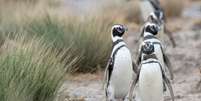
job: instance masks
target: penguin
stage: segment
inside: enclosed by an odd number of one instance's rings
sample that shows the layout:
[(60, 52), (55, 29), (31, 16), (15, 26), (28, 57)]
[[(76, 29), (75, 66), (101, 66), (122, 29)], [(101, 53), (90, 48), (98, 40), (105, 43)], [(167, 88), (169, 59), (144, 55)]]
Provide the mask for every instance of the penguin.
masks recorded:
[(163, 33), (167, 35), (169, 38), (169, 39), (171, 42), (174, 48), (175, 46), (176, 48), (176, 43), (172, 35), (171, 31), (168, 30), (165, 23), (166, 19), (165, 18), (164, 12), (161, 10), (155, 10), (154, 12), (150, 13), (149, 17), (148, 15), (147, 21), (154, 23), (159, 25), (161, 29), (160, 29), (159, 33), (162, 33), (160, 34), (159, 34), (159, 37), (163, 37), (161, 36), (160, 35)]
[[(137, 74), (137, 79), (133, 81), (132, 85), (129, 91), (129, 101), (133, 101), (132, 95), (135, 87), (136, 89), (137, 87), (135, 101), (163, 101), (163, 90), (164, 86), (163, 82), (165, 82), (165, 83), (168, 87), (171, 95), (172, 101), (174, 101), (174, 93), (171, 85), (169, 80), (164, 73), (164, 72), (160, 63), (155, 53), (155, 47), (153, 43), (151, 42), (143, 42), (142, 49), (141, 47), (142, 55), (141, 53), (142, 60), (139, 66), (139, 71)], [(136, 87), (137, 83), (139, 85)]]
[(117, 99), (121, 99), (121, 100), (125, 99), (128, 93), (132, 80), (133, 79), (135, 74), (137, 71), (137, 67), (135, 63), (132, 60), (131, 54), (129, 50), (126, 46), (126, 44), (123, 39), (123, 36), (127, 29), (124, 25), (118, 24), (117, 24), (113, 26), (111, 30), (111, 34), (113, 43), (113, 47), (111, 55), (105, 70), (105, 80), (104, 84), (106, 99), (108, 101), (116, 101)]
[(166, 23), (165, 25), (166, 19), (164, 12), (164, 11), (160, 5), (160, 2), (157, 0), (140, 0), (140, 6), (142, 18), (143, 22), (147, 22), (148, 21), (158, 24), (161, 28), (160, 32), (158, 32), (162, 34), (158, 34), (160, 38), (161, 37), (163, 37), (160, 35), (165, 34), (169, 37), (169, 39), (171, 42), (174, 48), (175, 46), (176, 48), (176, 43), (172, 35), (171, 31), (169, 31), (166, 27)]
[[(171, 63), (164, 50), (164, 47), (160, 40), (155, 36), (157, 35), (159, 30), (160, 30), (160, 26), (157, 25), (157, 24), (149, 22), (147, 22), (143, 27), (142, 34), (141, 34), (143, 38), (143, 42), (147, 42), (148, 41), (153, 42), (155, 50), (154, 52), (159, 60), (162, 66), (164, 71), (166, 72), (164, 73), (168, 73), (170, 74), (170, 78), (172, 81), (174, 77)], [(142, 59), (141, 55), (142, 53), (142, 51), (141, 46), (143, 45), (140, 45), (139, 52), (137, 60), (137, 65), (139, 65)]]

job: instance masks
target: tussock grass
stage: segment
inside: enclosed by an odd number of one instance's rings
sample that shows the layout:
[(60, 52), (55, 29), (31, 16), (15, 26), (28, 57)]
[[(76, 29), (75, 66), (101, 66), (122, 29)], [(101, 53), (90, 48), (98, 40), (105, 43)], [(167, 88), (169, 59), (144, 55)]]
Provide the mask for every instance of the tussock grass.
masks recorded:
[(1, 0), (0, 3), (6, 4), (11, 3), (15, 3), (13, 4), (20, 3), (29, 4), (34, 5), (41, 2), (52, 3), (50, 2), (60, 1), (58, 0)]
[(89, 18), (84, 18), (84, 20), (80, 20), (79, 18), (66, 18), (69, 20), (63, 20), (52, 17), (48, 15), (44, 17), (44, 18), (31, 21), (25, 29), (32, 35), (35, 34), (40, 37), (43, 36), (45, 40), (46, 43), (50, 43), (53, 42), (53, 46), (51, 47), (54, 47), (59, 50), (63, 50), (71, 45), (73, 47), (69, 50), (71, 50), (74, 52), (72, 53), (75, 58), (77, 56), (81, 58), (79, 62), (76, 65), (77, 68), (73, 68), (69, 71), (71, 72), (79, 71), (80, 72), (92, 72), (96, 71), (98, 67), (104, 67), (108, 57), (111, 44), (110, 31), (110, 26), (112, 25), (112, 21), (108, 21), (107, 19), (93, 18), (87, 19)]
[(164, 8), (165, 14), (169, 17), (176, 17), (180, 16), (183, 10), (184, 6), (184, 1), (182, 0), (160, 0), (161, 2), (162, 7)]
[(0, 49), (3, 44), (4, 44), (5, 40), (5, 36), (2, 34), (0, 34)]
[(23, 36), (20, 35), (11, 40), (8, 37), (2, 47), (3, 48), (0, 57), (0, 91), (1, 89), (0, 96), (0, 100), (3, 101), (53, 101), (58, 88), (63, 81), (63, 79), (65, 72), (64, 67), (69, 68), (74, 61), (73, 61), (67, 65), (64, 65), (64, 63), (62, 63), (60, 58), (64, 55), (63, 54), (56, 51), (53, 51), (48, 45), (43, 43), (42, 39), (34, 38), (28, 40)]
[[(139, 6), (139, 0), (119, 0), (119, 3), (114, 2), (116, 3), (117, 4), (112, 5), (112, 4), (104, 9), (108, 10), (106, 12), (109, 16), (113, 16), (116, 22), (127, 23), (131, 23), (140, 24), (142, 20), (141, 17), (141, 11)], [(183, 10), (184, 6), (184, 1), (180, 0), (160, 0), (161, 5), (164, 10), (166, 15), (167, 15), (167, 18), (172, 17), (179, 17), (181, 14)], [(107, 2), (110, 3), (112, 2)]]
[(133, 22), (137, 24), (139, 24), (141, 19), (140, 16), (141, 18), (140, 13), (139, 1), (135, 0), (132, 0), (126, 3), (126, 5), (127, 5), (124, 10), (124, 13), (123, 13), (125, 17), (125, 20), (128, 22)]
[[(104, 68), (110, 53), (111, 44), (111, 40), (110, 29), (114, 21), (109, 18), (102, 16), (97, 17), (95, 16), (91, 17), (87, 16), (81, 17), (76, 17), (63, 14), (63, 16), (50, 9), (52, 7), (49, 7), (44, 10), (41, 9), (46, 8), (37, 4), (38, 0), (32, 2), (32, 0), (18, 0), (15, 2), (10, 0), (8, 1), (1, 1), (0, 12), (0, 72), (0, 101), (53, 101), (58, 89), (63, 82), (63, 78), (66, 73), (83, 72), (94, 72), (101, 68)], [(30, 2), (28, 3), (19, 3), (21, 2)]]
[(201, 19), (197, 19), (199, 20), (194, 20), (194, 23), (192, 27), (193, 30), (200, 30), (201, 26)]
[[(3, 20), (0, 24), (0, 32), (10, 36), (11, 37), (17, 33), (25, 33), (29, 36), (26, 37), (38, 36), (36, 37), (43, 37), (45, 43), (47, 44), (52, 43), (51, 46), (58, 51), (65, 51), (66, 48), (72, 51), (72, 53), (64, 53), (67, 54), (73, 54), (72, 57), (80, 57), (78, 63), (72, 68), (68, 68), (67, 72), (95, 72), (99, 68), (104, 68), (108, 57), (110, 52), (111, 44), (111, 40), (110, 29), (114, 21), (110, 18), (106, 16), (91, 16), (93, 17), (85, 16), (79, 17), (75, 16), (63, 15), (62, 18), (60, 14), (51, 13), (53, 11), (45, 11), (39, 16), (37, 16), (38, 13), (29, 13), (30, 7), (27, 12), (20, 9), (14, 11), (16, 15), (4, 13), (3, 12), (1, 16)], [(71, 49), (67, 47), (72, 46)], [(11, 15), (13, 17), (7, 17)], [(41, 13), (41, 11), (37, 11), (39, 12)]]
[(139, 24), (140, 22), (140, 12), (139, 1), (137, 0), (118, 0), (114, 1), (108, 1), (108, 2), (107, 6), (103, 7), (104, 10), (102, 11), (107, 15), (111, 17), (116, 21), (114, 22), (123, 23), (134, 23)]
[[(119, 3), (117, 3), (113, 5), (106, 8), (104, 8), (108, 10), (107, 11), (108, 15), (113, 16), (114, 16), (115, 21), (123, 23), (131, 23), (140, 24), (142, 20), (141, 17), (141, 13), (139, 5), (139, 0), (119, 0)], [(167, 15), (167, 19), (169, 17), (176, 17), (180, 16), (183, 10), (184, 6), (184, 1), (180, 0), (160, 0), (161, 5), (164, 10), (166, 15)], [(110, 1), (109, 3), (111, 3)]]
[(11, 2), (15, 3), (19, 2), (24, 3), (33, 3), (31, 4), (36, 3), (41, 0), (1, 0), (1, 2), (6, 3), (13, 3)]

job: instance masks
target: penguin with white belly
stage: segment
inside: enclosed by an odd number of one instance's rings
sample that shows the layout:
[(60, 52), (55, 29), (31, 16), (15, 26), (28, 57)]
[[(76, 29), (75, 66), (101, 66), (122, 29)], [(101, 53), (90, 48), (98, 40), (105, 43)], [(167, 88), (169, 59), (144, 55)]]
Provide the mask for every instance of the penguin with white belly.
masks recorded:
[[(174, 101), (174, 95), (172, 87), (169, 80), (164, 73), (164, 72), (161, 65), (159, 60), (157, 58), (156, 54), (154, 53), (155, 51), (154, 44), (151, 42), (143, 42), (142, 49), (141, 47), (142, 55), (141, 53), (142, 60), (139, 66), (139, 71), (137, 77), (138, 78), (134, 81), (133, 82), (131, 88), (129, 92), (130, 95), (129, 96), (130, 101), (133, 101), (132, 95), (132, 91), (133, 93), (135, 86), (137, 89), (136, 92), (136, 94), (135, 101), (163, 101), (163, 89), (164, 87), (163, 82), (165, 82), (165, 83), (168, 87), (171, 95), (172, 101)], [(138, 84), (137, 88), (136, 84)]]
[(104, 86), (105, 90), (106, 98), (107, 101), (115, 101), (118, 99), (124, 100), (127, 95), (129, 91), (130, 86), (135, 74), (137, 71), (137, 67), (133, 61), (132, 60), (131, 54), (125, 43), (123, 39), (123, 36), (127, 28), (124, 26), (119, 24), (112, 26), (111, 32), (113, 44), (113, 47), (112, 52), (110, 58), (106, 67), (105, 74), (105, 82)]
[[(169, 73), (170, 75), (171, 80), (173, 80), (174, 77), (171, 63), (165, 52), (163, 48), (164, 48), (164, 47), (161, 42), (157, 37), (154, 36), (157, 35), (159, 30), (160, 30), (160, 26), (157, 25), (157, 24), (149, 22), (147, 22), (143, 27), (142, 35), (143, 37), (143, 42), (152, 42), (154, 45), (155, 51), (153, 52), (157, 55), (156, 56), (160, 62), (164, 71), (166, 72), (164, 73)], [(137, 64), (139, 65), (141, 62), (142, 58), (141, 55), (142, 57), (141, 53), (142, 55), (141, 47), (142, 45), (140, 45), (139, 54), (138, 53)]]

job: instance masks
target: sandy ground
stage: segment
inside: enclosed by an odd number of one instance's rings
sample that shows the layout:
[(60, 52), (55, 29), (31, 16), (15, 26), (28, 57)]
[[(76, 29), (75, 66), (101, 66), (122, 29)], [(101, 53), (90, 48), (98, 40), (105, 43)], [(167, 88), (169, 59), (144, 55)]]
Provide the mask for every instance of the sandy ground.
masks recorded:
[[(170, 58), (174, 68), (174, 72), (175, 78), (172, 82), (173, 87), (174, 89), (175, 97), (176, 101), (201, 101), (201, 83), (200, 85), (197, 83), (201, 81), (201, 25), (195, 25), (196, 20), (201, 20), (201, 10), (199, 10), (199, 6), (201, 6), (197, 3), (194, 3), (185, 9), (182, 15), (182, 18), (178, 18), (170, 19), (168, 25), (172, 30), (175, 29), (173, 35), (175, 39), (177, 44), (177, 48), (173, 48), (170, 44), (167, 44), (167, 47), (166, 52)], [(65, 81), (58, 94), (58, 101), (104, 101), (104, 94), (102, 82), (103, 72), (99, 72), (95, 74), (79, 74), (74, 77), (75, 76), (68, 77), (68, 80)], [(126, 38), (126, 41), (133, 54), (134, 59), (135, 58), (138, 45), (136, 43), (137, 37), (135, 36), (139, 36), (139, 33), (131, 28), (129, 29), (131, 29)], [(169, 96), (168, 93), (165, 97), (165, 101), (171, 101)]]

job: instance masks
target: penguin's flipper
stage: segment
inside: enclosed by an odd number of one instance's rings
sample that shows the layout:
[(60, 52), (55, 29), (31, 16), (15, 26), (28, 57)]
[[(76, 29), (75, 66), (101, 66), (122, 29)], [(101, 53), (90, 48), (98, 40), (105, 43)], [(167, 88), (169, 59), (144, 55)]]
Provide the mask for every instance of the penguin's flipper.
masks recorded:
[[(132, 97), (133, 95), (134, 89), (139, 79), (140, 71), (140, 67), (137, 73), (136, 72), (137, 76), (136, 79), (135, 77), (130, 86), (130, 89), (128, 93), (128, 100), (131, 101), (132, 101)], [(141, 66), (142, 65), (138, 66), (141, 67)]]
[(126, 98), (130, 101), (132, 101), (133, 93), (134, 90), (137, 83), (139, 79), (139, 70), (137, 73), (137, 77), (133, 80), (130, 86), (130, 89), (128, 93), (128, 98)]
[(132, 62), (133, 70), (136, 74), (138, 73), (138, 69), (136, 63), (134, 62)]
[(134, 81), (133, 79), (132, 85), (131, 83), (130, 89), (128, 93), (128, 98), (126, 98), (130, 101), (132, 101), (133, 92), (137, 82), (137, 77)]
[(175, 79), (174, 78), (173, 72), (173, 68), (169, 59), (165, 53), (163, 52), (164, 63), (165, 63), (168, 68), (170, 75), (171, 80)]
[(140, 47), (139, 54), (138, 55), (136, 64), (139, 66), (141, 62), (142, 52), (141, 45)]
[(108, 84), (109, 86), (109, 81), (113, 67), (113, 58), (110, 58), (106, 66), (106, 68), (104, 74), (104, 78), (103, 82), (105, 91), (106, 97), (108, 97), (107, 90)]
[(174, 94), (173, 89), (171, 85), (170, 80), (166, 77), (164, 73), (163, 74), (163, 79), (167, 86), (169, 90), (171, 97), (172, 101), (174, 101)]
[(111, 73), (110, 75), (111, 69), (112, 67), (113, 69), (113, 63), (112, 58), (110, 58), (106, 66), (106, 68), (104, 74), (104, 83), (107, 83), (109, 80)]

